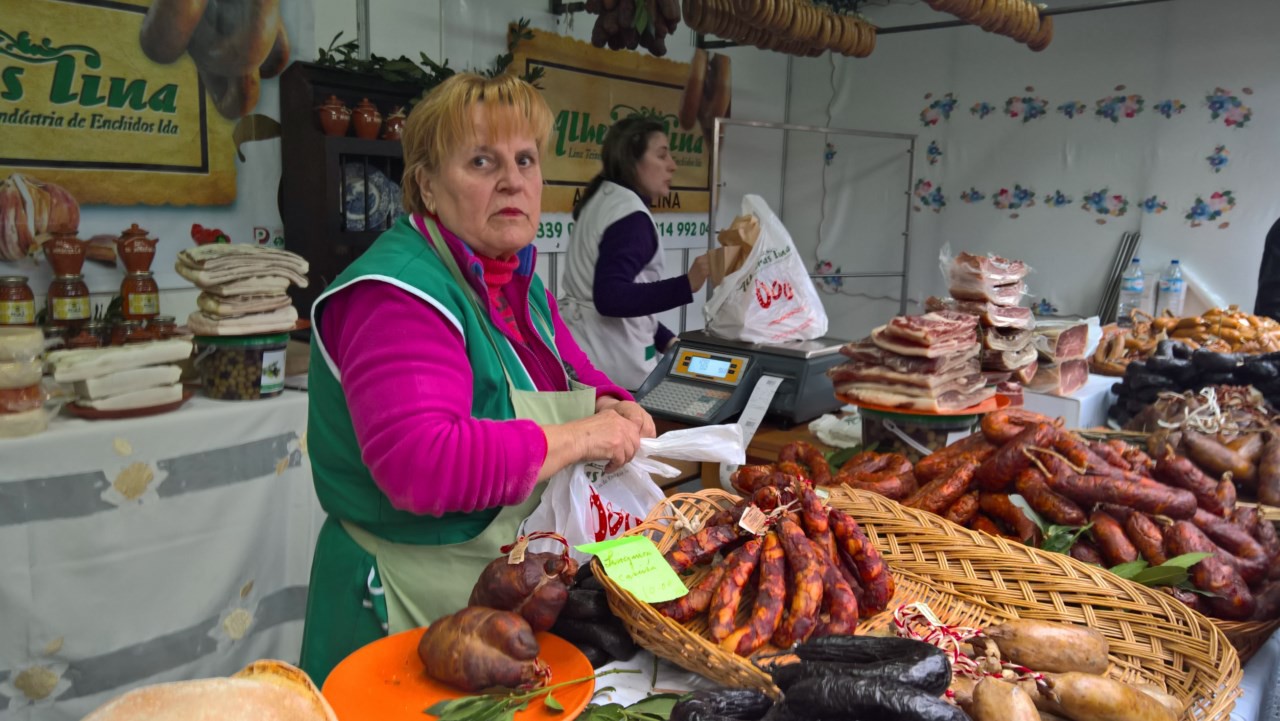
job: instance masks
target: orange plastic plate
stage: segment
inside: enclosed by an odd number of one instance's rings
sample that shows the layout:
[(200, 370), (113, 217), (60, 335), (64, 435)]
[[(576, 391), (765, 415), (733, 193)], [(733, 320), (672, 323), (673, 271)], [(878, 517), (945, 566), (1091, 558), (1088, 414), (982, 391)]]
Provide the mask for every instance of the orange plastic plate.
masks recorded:
[[(472, 695), (436, 681), (427, 676), (417, 651), (424, 627), (386, 637), (365, 646), (344, 659), (326, 679), (322, 692), (341, 721), (433, 721), (434, 717), (422, 713), (436, 702)], [(552, 671), (551, 684), (592, 676), (594, 672), (589, 660), (576, 648), (559, 637), (544, 632), (536, 635), (541, 651), (539, 657)], [(594, 680), (554, 690), (552, 695), (565, 711), (551, 712), (540, 697), (531, 702), (526, 710), (514, 714), (517, 721), (571, 721), (584, 709), (594, 692)]]
[(963, 409), (936, 412), (889, 407), (865, 403), (842, 394), (836, 394), (838, 399), (846, 403), (865, 409), (885, 413), (924, 416), (958, 416), (987, 414), (1008, 406), (1010, 402), (1008, 398), (1000, 395), (996, 395), (977, 405)]

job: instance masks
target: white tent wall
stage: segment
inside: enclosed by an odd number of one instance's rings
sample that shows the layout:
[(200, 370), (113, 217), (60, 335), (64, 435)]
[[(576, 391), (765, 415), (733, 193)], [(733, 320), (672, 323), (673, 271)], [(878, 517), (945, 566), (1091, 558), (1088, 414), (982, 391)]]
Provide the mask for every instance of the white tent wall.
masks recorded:
[[(529, 19), (533, 28), (589, 41), (594, 16), (583, 13), (561, 16), (550, 14), (550, 0), (369, 0), (369, 29), (371, 52), (392, 58), (403, 54), (415, 60), (422, 51), (436, 61), (447, 58), (455, 69), (486, 68), (504, 48), (506, 25), (522, 17)], [(723, 191), (719, 223), (726, 226), (739, 209), (741, 195), (748, 192), (760, 195), (775, 208), (781, 200), (780, 173), (782, 150), (782, 136), (744, 133), (731, 137), (724, 148), (723, 173), (734, 181)], [(787, 57), (753, 48), (734, 48), (720, 51), (732, 58), (733, 96), (732, 113), (736, 117), (779, 122), (784, 119)], [(356, 6), (354, 0), (315, 0), (317, 42), (326, 44), (340, 29), (346, 39), (356, 37)], [(702, 328), (702, 296), (685, 309), (683, 327), (678, 309), (663, 314), (660, 319), (673, 330)], [(667, 42), (669, 59), (688, 63), (694, 52), (694, 36), (684, 24)], [(687, 269), (686, 261), (703, 252), (703, 239), (696, 239), (688, 251), (668, 249), (665, 261), (668, 275), (678, 275)], [(705, 221), (700, 214), (669, 219)], [(549, 258), (538, 267), (545, 274), (553, 264)]]
[[(970, 26), (881, 36), (875, 54), (864, 60), (825, 57), (795, 60), (791, 73), (791, 123), (918, 134), (914, 174), (940, 188), (946, 203), (938, 213), (918, 202), (911, 219), (910, 305), (946, 290), (936, 263), (941, 247), (1022, 258), (1038, 270), (1029, 280), (1033, 300), (1048, 298), (1064, 313), (1093, 314), (1123, 231), (1138, 230), (1144, 235), (1139, 254), (1149, 274), (1178, 257), (1200, 286), (1189, 293), (1188, 310), (1214, 296), (1251, 310), (1264, 235), (1280, 212), (1276, 159), (1280, 146), (1280, 54), (1271, 30), (1280, 24), (1280, 4), (1266, 0), (1177, 0), (1168, 3), (1057, 16), (1054, 42), (1043, 54)], [(822, 158), (788, 150), (785, 217), (810, 267), (818, 260), (812, 240), (824, 208), (814, 180), (821, 177)], [(899, 242), (868, 233), (849, 209), (867, 188), (828, 176), (823, 244)], [(1253, 111), (1245, 127), (1228, 127), (1222, 117), (1214, 120), (1205, 98), (1223, 87)], [(950, 19), (919, 4), (867, 9), (873, 20), (883, 26)], [(846, 334), (869, 331), (865, 297), (827, 295), (831, 317), (855, 317)], [(1131, 93), (1143, 96), (1143, 111), (1114, 123), (1094, 114), (1098, 99)], [(1232, 190), (1236, 207), (1195, 227), (1185, 218), (1197, 199)], [(1081, 207), (1087, 193), (1106, 189), (1129, 200), (1125, 214), (1104, 216)], [(1013, 96), (1047, 99), (1046, 116), (1025, 122), (1005, 115), (1005, 101)], [(993, 193), (1016, 184), (1035, 190), (1035, 206), (1003, 211), (993, 206)], [(949, 119), (926, 126), (920, 112), (949, 92), (957, 101)], [(843, 271), (889, 270), (873, 248), (855, 254), (865, 262)], [(1207, 160), (1218, 145), (1226, 145), (1230, 164), (1215, 174)], [(1166, 119), (1154, 106), (1167, 99), (1181, 100), (1186, 109)], [(883, 280), (853, 285), (862, 295), (884, 295)], [(1085, 104), (1084, 115), (1069, 118), (1057, 109), (1071, 100)], [(1168, 205), (1161, 213), (1144, 212), (1139, 203), (1153, 195)], [(928, 164), (926, 150), (933, 140), (944, 153), (936, 165)], [(974, 187), (987, 197), (979, 203), (963, 202), (960, 195)], [(1059, 190), (1073, 202), (1055, 207), (1044, 199)], [(982, 119), (970, 109), (985, 100), (995, 111)], [(882, 192), (884, 199), (901, 198), (896, 182)]]

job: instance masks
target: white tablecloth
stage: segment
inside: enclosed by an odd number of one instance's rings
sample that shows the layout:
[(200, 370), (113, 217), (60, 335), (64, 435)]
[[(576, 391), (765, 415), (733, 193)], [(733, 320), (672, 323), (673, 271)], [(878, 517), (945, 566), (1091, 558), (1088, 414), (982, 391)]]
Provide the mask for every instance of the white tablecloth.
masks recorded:
[(230, 674), (257, 658), (277, 658), (297, 662), (312, 552), (323, 516), (315, 499), (305, 448), (307, 394), (288, 390), (280, 397), (250, 402), (216, 402), (197, 395), (175, 413), (127, 420), (93, 422), (59, 416), (46, 433), (25, 439), (0, 440), (0, 721), (78, 719), (113, 696), (138, 685)]

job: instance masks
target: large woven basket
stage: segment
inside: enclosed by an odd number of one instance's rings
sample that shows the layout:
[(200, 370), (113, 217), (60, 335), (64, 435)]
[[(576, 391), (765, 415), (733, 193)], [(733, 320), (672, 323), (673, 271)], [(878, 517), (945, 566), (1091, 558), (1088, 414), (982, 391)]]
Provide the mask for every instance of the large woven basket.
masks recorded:
[[(1018, 618), (1066, 622), (1094, 627), (1109, 638), (1112, 664), (1108, 674), (1118, 679), (1147, 683), (1163, 688), (1188, 704), (1183, 721), (1226, 721), (1239, 694), (1240, 660), (1225, 636), (1206, 619), (1171, 598), (1060, 554), (1053, 554), (969, 531), (930, 514), (910, 509), (873, 493), (837, 490), (830, 503), (854, 516), (883, 554), (898, 585), (890, 607), (923, 600), (946, 623), (980, 627)], [(759, 689), (777, 696), (778, 690), (751, 661), (724, 651), (707, 639), (705, 618), (678, 625), (615, 584), (596, 561), (595, 572), (606, 588), (610, 606), (639, 644), (656, 655), (727, 686)], [(689, 531), (685, 522), (699, 522), (737, 499), (726, 492), (710, 490), (671, 496), (653, 510), (645, 522), (627, 533), (645, 533), (664, 552)], [(858, 633), (881, 633), (891, 620), (887, 611), (862, 622)], [(745, 597), (739, 622), (745, 621), (750, 605)], [(689, 585), (706, 569), (684, 579)]]

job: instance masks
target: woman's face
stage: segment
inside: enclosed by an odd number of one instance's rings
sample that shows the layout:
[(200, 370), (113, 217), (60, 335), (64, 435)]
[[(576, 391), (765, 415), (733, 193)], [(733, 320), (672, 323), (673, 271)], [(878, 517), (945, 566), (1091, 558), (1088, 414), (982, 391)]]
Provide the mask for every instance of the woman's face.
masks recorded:
[(646, 151), (636, 164), (638, 190), (652, 199), (667, 196), (670, 192), (672, 179), (677, 166), (669, 150), (669, 140), (665, 133), (656, 132), (649, 135)]
[(475, 130), (474, 141), (468, 146), (456, 148), (436, 169), (422, 171), (421, 183), (424, 204), (429, 208), (434, 207), (441, 222), (480, 254), (490, 257), (506, 259), (533, 241), (540, 218), (542, 179), (537, 142), (534, 138), (516, 135), (500, 140), (489, 138), (486, 115), (477, 106), (472, 112)]

